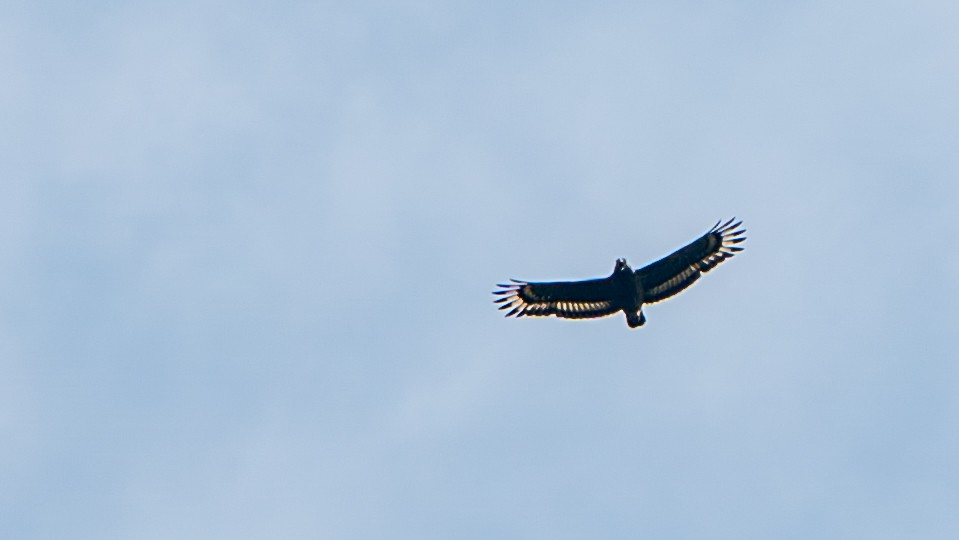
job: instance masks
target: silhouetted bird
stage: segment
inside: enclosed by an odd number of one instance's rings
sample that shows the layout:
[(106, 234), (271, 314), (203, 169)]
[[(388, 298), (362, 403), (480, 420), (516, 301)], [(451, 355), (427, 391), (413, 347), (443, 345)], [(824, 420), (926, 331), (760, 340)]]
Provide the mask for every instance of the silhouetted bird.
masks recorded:
[(719, 221), (706, 234), (674, 253), (635, 272), (623, 258), (617, 260), (612, 274), (607, 278), (568, 282), (528, 282), (511, 279), (512, 284), (497, 284), (504, 289), (492, 293), (503, 296), (494, 301), (502, 304), (498, 309), (509, 310), (505, 316), (555, 316), (574, 319), (595, 318), (609, 316), (621, 310), (625, 313), (630, 328), (642, 326), (646, 321), (641, 306), (666, 299), (684, 290), (705, 273), (744, 248), (735, 245), (745, 240), (745, 229), (735, 230), (743, 221), (734, 222), (734, 218), (720, 225)]

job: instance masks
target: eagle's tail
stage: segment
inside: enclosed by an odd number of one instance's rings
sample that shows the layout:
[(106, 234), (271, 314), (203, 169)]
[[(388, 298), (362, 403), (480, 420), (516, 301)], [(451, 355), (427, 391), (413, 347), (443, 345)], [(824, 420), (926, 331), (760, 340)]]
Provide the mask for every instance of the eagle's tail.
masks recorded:
[(636, 312), (627, 312), (627, 322), (630, 328), (635, 328), (641, 326), (645, 324), (646, 320), (644, 313), (640, 310)]

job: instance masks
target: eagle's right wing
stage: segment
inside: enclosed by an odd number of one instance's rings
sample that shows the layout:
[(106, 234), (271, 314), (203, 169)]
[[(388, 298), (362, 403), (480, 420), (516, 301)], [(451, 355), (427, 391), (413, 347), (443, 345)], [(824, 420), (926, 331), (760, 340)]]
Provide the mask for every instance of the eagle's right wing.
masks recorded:
[(505, 316), (544, 316), (555, 315), (559, 317), (576, 319), (608, 316), (618, 311), (621, 307), (616, 299), (611, 278), (607, 278), (570, 282), (557, 282), (541, 283), (512, 280), (512, 284), (498, 284), (502, 289), (492, 293), (503, 296), (494, 302), (503, 304), (498, 309), (509, 309)]
[(670, 255), (636, 271), (638, 283), (643, 287), (643, 303), (654, 303), (670, 297), (687, 288), (701, 276), (726, 259), (733, 256), (744, 248), (735, 245), (745, 240), (745, 229), (735, 230), (743, 221), (734, 222), (734, 217), (720, 226), (720, 221), (700, 238)]

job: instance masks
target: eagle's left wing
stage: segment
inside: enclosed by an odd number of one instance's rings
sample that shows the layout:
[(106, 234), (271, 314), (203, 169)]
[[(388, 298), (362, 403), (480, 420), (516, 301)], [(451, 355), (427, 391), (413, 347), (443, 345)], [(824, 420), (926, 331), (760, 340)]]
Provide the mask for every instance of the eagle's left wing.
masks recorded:
[(505, 316), (548, 316), (553, 315), (563, 318), (577, 319), (603, 317), (610, 315), (621, 309), (611, 278), (606, 278), (567, 282), (529, 282), (513, 280), (511, 284), (499, 284), (502, 289), (492, 293), (501, 296), (495, 302), (501, 304), (499, 309), (508, 311)]
[(726, 259), (733, 256), (744, 248), (735, 245), (745, 240), (745, 229), (733, 230), (742, 225), (742, 220), (733, 224), (734, 218), (721, 225), (719, 221), (703, 236), (670, 255), (636, 271), (637, 282), (643, 289), (643, 303), (654, 303), (670, 297), (684, 290), (699, 278), (701, 274), (707, 272)]

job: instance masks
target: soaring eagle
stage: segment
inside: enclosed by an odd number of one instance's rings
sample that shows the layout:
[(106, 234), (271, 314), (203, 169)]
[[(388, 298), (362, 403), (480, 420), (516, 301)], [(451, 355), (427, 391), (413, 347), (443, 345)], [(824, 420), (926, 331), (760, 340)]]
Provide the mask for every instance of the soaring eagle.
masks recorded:
[(745, 241), (745, 229), (735, 230), (743, 223), (733, 218), (723, 223), (718, 222), (701, 237), (670, 255), (635, 271), (622, 259), (617, 259), (612, 275), (605, 278), (568, 282), (528, 282), (511, 279), (511, 284), (498, 284), (502, 289), (492, 293), (501, 296), (494, 302), (502, 304), (498, 309), (509, 310), (505, 316), (551, 316), (575, 319), (606, 317), (623, 310), (630, 328), (642, 326), (646, 320), (641, 306), (664, 300), (686, 289), (702, 275), (745, 248), (735, 245)]

